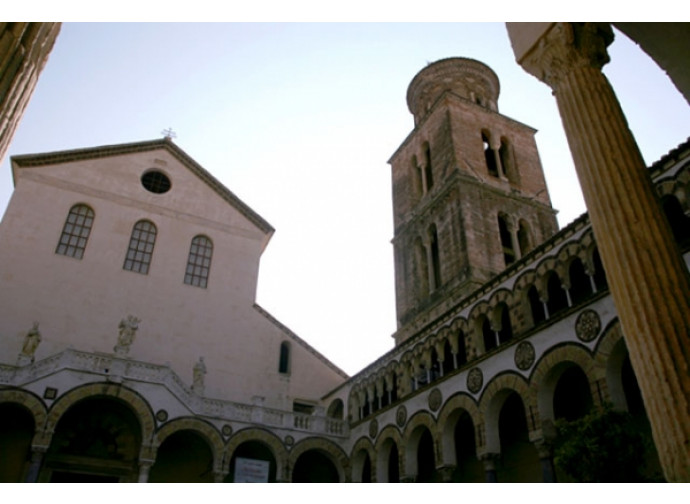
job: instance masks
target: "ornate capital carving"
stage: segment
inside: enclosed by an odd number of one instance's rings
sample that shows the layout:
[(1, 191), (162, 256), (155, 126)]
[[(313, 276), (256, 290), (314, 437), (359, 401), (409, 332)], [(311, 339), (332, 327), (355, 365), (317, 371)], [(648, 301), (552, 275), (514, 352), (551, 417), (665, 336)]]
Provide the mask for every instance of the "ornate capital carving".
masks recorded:
[(520, 62), (521, 66), (529, 73), (533, 75), (556, 91), (560, 83), (573, 69), (585, 67), (600, 69), (610, 60), (607, 51), (607, 47), (612, 42), (614, 37), (612, 29), (608, 23), (555, 23), (540, 39), (529, 52)]

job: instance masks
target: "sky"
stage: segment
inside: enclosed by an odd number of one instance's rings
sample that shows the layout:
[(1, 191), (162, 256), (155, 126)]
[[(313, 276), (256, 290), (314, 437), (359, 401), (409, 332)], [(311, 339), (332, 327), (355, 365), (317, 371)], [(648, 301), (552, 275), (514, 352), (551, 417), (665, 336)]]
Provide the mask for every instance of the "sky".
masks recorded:
[[(522, 70), (515, 61), (504, 23), (65, 23), (0, 169), (0, 210), (4, 211), (13, 188), (9, 156), (157, 139), (167, 127), (176, 131), (175, 143), (277, 229), (262, 257), (257, 302), (347, 373), (354, 374), (393, 347), (392, 335), (396, 329), (392, 236), (391, 175), (388, 159), (413, 128), (413, 118), (406, 106), (406, 89), (415, 74), (431, 62), (456, 55), (484, 61), (500, 79), (499, 112), (539, 130), (536, 137), (552, 202), (562, 227), (586, 211), (552, 90)], [(612, 62), (603, 68), (612, 84), (648, 165), (688, 138), (690, 108), (660, 69), (622, 34), (618, 33), (609, 50)]]

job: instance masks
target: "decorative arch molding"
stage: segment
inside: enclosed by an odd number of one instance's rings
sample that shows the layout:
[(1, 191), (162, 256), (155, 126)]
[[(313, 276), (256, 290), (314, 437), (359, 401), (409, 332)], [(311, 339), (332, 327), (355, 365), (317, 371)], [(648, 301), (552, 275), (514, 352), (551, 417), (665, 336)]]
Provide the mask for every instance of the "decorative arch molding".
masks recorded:
[(618, 317), (613, 318), (603, 330), (594, 350), (594, 355), (597, 365), (605, 368), (609, 357), (612, 351), (620, 339), (624, 338)]
[(591, 398), (597, 397), (597, 382), (605, 377), (605, 369), (598, 367), (596, 362), (592, 355), (587, 349), (576, 343), (566, 343), (551, 349), (542, 356), (536, 365), (530, 379), (530, 384), (533, 396), (536, 396), (539, 409), (539, 414), (543, 428), (544, 421), (554, 421), (553, 401), (556, 384), (564, 371), (572, 365), (578, 366), (584, 373), (588, 380)]
[(455, 332), (462, 330), (466, 334), (469, 330), (469, 324), (466, 318), (462, 317), (457, 317), (452, 320), (450, 326), (451, 330)]
[(492, 307), (487, 300), (482, 300), (476, 304), (471, 311), (468, 318), (472, 322), (470, 325), (476, 324), (477, 319), (483, 315), (489, 316)]
[(326, 455), (333, 463), (338, 473), (339, 481), (344, 482), (350, 481), (347, 476), (351, 473), (350, 468), (350, 464), (346, 453), (332, 441), (323, 438), (309, 437), (298, 442), (288, 455), (288, 465), (290, 472), (290, 481), (292, 478), (292, 471), (299, 457), (306, 452), (312, 450), (318, 451)]
[(513, 292), (504, 288), (502, 288), (493, 293), (489, 301), (489, 305), (491, 306), (491, 309), (495, 309), (499, 304), (504, 303), (510, 307), (513, 301)]
[(527, 381), (521, 376), (511, 371), (497, 375), (489, 382), (481, 395), (479, 402), (479, 409), (484, 420), (485, 432), (485, 442), (483, 448), (488, 453), (500, 453), (499, 426), (499, 417), (502, 406), (511, 392), (516, 392), (522, 400), (525, 410), (528, 429), (530, 433), (530, 439), (540, 437), (542, 432), (536, 426), (540, 425), (536, 398)]
[(376, 452), (372, 443), (368, 437), (364, 436), (357, 440), (352, 449), (350, 458), (351, 464), (351, 482), (361, 482), (361, 475), (364, 468), (365, 455), (369, 457), (371, 468), (372, 481), (375, 481), (376, 456)]
[(522, 291), (526, 291), (530, 286), (537, 284), (537, 274), (536, 270), (530, 270), (521, 274), (514, 284), (513, 289), (515, 293)]
[(214, 466), (214, 470), (220, 470), (221, 463), (224, 450), (224, 445), (222, 437), (219, 431), (212, 425), (206, 421), (195, 417), (183, 417), (171, 421), (162, 426), (154, 436), (152, 444), (152, 451), (157, 451), (158, 449), (168, 437), (180, 431), (189, 430), (199, 434), (208, 444), (213, 454)]
[(83, 399), (100, 396), (119, 400), (132, 409), (140, 424), (142, 444), (142, 458), (150, 458), (148, 451), (153, 440), (156, 423), (152, 409), (146, 400), (137, 392), (122, 385), (111, 383), (91, 383), (71, 390), (59, 398), (49, 410), (45, 429), (47, 438), (51, 438), (60, 419), (68, 409)]
[(237, 448), (244, 443), (249, 442), (259, 442), (267, 446), (271, 452), (276, 462), (276, 476), (279, 477), (284, 474), (288, 458), (288, 452), (280, 439), (274, 434), (264, 429), (249, 427), (241, 430), (232, 435), (227, 444), (223, 450), (224, 456), (222, 466), (222, 471), (224, 475), (229, 471), (232, 458)]
[(470, 416), (475, 427), (475, 439), (477, 452), (479, 452), (483, 446), (483, 437), (482, 433), (484, 420), (481, 412), (477, 404), (473, 398), (465, 393), (461, 392), (453, 396), (446, 401), (439, 414), (437, 420), (437, 425), (441, 458), (443, 465), (452, 465), (456, 463), (456, 459), (454, 437), (455, 425), (457, 420), (463, 412), (467, 412)]
[(433, 442), (435, 464), (438, 468), (441, 464), (442, 457), (439, 449), (438, 434), (436, 426), (437, 424), (432, 415), (426, 411), (420, 411), (411, 417), (406, 426), (402, 438), (404, 456), (405, 462), (403, 466), (405, 468), (404, 475), (408, 477), (417, 475), (418, 471), (417, 464), (417, 452), (419, 440), (424, 429), (429, 429)]
[(49, 439), (44, 439), (45, 435), (44, 430), (47, 418), (47, 408), (41, 399), (32, 393), (28, 391), (20, 389), (4, 389), (0, 391), (0, 403), (13, 403), (18, 404), (27, 409), (33, 418), (34, 422), (34, 437), (32, 441), (32, 445), (45, 446), (49, 445)]

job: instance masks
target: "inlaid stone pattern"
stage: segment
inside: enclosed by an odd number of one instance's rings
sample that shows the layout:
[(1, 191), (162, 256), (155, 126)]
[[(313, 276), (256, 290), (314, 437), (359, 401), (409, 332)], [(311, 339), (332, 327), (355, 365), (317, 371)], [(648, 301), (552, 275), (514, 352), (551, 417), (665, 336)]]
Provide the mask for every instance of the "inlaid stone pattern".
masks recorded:
[(168, 413), (166, 410), (162, 409), (156, 412), (156, 418), (159, 422), (163, 422), (167, 421), (168, 417)]
[(483, 374), (481, 369), (475, 367), (469, 371), (467, 378), (467, 387), (470, 392), (475, 393), (479, 392), (481, 390), (483, 383)]
[(398, 426), (402, 428), (405, 424), (407, 419), (407, 412), (406, 407), (401, 405), (397, 410), (396, 413), (396, 422)]
[(593, 310), (588, 309), (583, 311), (578, 317), (575, 324), (575, 329), (577, 337), (582, 341), (587, 342), (594, 340), (601, 329), (601, 321), (599, 315)]
[(222, 432), (223, 436), (228, 437), (232, 434), (233, 430), (231, 426), (229, 424), (225, 424), (222, 428)]
[(428, 397), (428, 404), (429, 408), (433, 411), (437, 411), (440, 407), (442, 403), (442, 393), (438, 388), (434, 388), (430, 393)]
[(378, 427), (378, 422), (375, 418), (370, 422), (369, 427), (369, 434), (372, 439), (375, 438), (378, 433), (379, 425)]
[(533, 364), (535, 360), (535, 351), (534, 347), (531, 343), (527, 341), (523, 341), (516, 347), (515, 354), (514, 358), (516, 366), (521, 370), (526, 370), (530, 368)]
[(284, 442), (286, 446), (291, 447), (294, 443), (294, 437), (290, 435), (286, 435), (284, 439)]

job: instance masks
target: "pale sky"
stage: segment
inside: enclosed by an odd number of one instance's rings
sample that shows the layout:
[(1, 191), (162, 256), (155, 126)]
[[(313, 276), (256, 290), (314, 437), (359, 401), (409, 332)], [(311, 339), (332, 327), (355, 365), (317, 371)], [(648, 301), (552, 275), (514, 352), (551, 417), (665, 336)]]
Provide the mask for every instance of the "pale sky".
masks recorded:
[[(451, 56), (471, 57), (489, 65), (500, 78), (499, 112), (539, 130), (536, 137), (553, 205), (559, 211), (559, 225), (564, 226), (585, 211), (557, 108), (550, 89), (516, 65), (504, 23), (382, 24), (146, 24), (65, 24), (0, 170), (0, 209), (4, 210), (13, 189), (8, 156), (140, 141), (162, 138), (162, 130), (171, 126), (177, 134), (176, 143), (277, 229), (262, 258), (257, 302), (346, 372), (353, 374), (392, 348), (395, 319), (390, 168), (386, 161), (414, 127), (405, 99), (408, 83), (427, 63)], [(653, 162), (688, 138), (690, 108), (660, 69), (619, 32), (609, 50), (612, 61), (604, 69), (614, 88), (647, 163)]]

